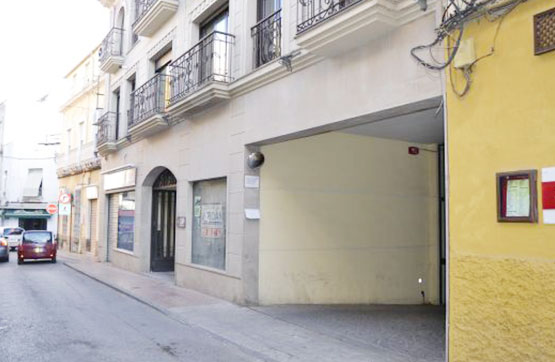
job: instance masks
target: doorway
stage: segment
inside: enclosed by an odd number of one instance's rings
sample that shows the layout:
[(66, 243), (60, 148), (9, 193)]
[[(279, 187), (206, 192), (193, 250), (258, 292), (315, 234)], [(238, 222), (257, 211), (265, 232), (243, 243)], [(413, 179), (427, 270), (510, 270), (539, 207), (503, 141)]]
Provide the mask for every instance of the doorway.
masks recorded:
[(151, 255), (151, 271), (156, 272), (163, 272), (174, 271), (175, 251), (175, 240), (176, 198), (176, 177), (166, 168), (158, 177), (154, 183), (152, 192), (153, 208), (152, 206)]
[(20, 217), (19, 222), (19, 227), (23, 228), (25, 230), (47, 230), (47, 220), (42, 218), (31, 218), (21, 219)]

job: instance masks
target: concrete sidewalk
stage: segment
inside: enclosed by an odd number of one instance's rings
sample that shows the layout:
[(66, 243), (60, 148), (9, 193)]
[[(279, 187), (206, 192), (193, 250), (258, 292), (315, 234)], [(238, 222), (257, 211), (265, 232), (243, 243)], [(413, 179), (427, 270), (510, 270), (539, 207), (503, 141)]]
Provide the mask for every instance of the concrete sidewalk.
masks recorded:
[[(410, 350), (395, 347), (394, 343), (384, 344), (378, 342), (383, 338), (367, 332), (354, 338), (347, 333), (349, 327), (341, 324), (333, 313), (328, 313), (331, 319), (317, 317), (326, 312), (320, 308), (317, 315), (311, 317), (321, 320), (318, 326), (305, 323), (297, 317), (305, 310), (303, 306), (286, 306), (297, 318), (288, 318), (286, 314), (277, 312), (275, 307), (244, 307), (188, 289), (175, 286), (170, 280), (126, 271), (112, 266), (108, 263), (93, 262), (79, 257), (74, 254), (60, 253), (59, 258), (65, 265), (156, 309), (167, 316), (184, 324), (201, 328), (216, 337), (236, 345), (246, 352), (267, 361), (374, 361), (378, 362), (403, 361), (441, 361), (440, 355), (433, 353), (426, 356), (419, 353), (409, 355)], [(352, 326), (360, 330), (360, 324)], [(388, 339), (395, 338), (389, 334)]]

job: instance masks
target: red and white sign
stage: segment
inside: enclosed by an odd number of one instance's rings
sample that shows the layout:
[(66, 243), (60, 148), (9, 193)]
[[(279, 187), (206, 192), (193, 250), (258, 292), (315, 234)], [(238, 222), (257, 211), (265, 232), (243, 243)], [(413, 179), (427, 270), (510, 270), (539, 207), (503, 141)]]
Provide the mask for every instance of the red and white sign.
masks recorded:
[(548, 168), (542, 168), (542, 194), (543, 216), (543, 222), (546, 224), (555, 224), (555, 167)]
[(67, 193), (64, 193), (59, 196), (59, 202), (63, 204), (67, 204), (71, 202), (71, 195)]
[(48, 206), (47, 204), (46, 210), (48, 213), (52, 215), (57, 213), (58, 211), (58, 206), (55, 204), (49, 204)]

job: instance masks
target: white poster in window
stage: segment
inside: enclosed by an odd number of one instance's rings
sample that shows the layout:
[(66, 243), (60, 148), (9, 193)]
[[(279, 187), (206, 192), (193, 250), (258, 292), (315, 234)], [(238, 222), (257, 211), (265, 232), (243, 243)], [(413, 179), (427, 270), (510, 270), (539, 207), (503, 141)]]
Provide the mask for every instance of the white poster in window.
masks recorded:
[(529, 179), (517, 179), (513, 180), (508, 180), (507, 185), (507, 202), (506, 217), (528, 217), (530, 214), (530, 192)]
[(224, 225), (223, 204), (202, 204), (201, 207), (201, 236), (204, 238), (223, 238)]

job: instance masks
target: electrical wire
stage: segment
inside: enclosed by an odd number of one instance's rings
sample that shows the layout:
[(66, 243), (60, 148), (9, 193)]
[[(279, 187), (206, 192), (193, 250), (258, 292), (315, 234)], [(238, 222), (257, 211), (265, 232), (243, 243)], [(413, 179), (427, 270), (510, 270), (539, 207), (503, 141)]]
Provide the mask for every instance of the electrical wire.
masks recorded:
[[(517, 1), (501, 5), (503, 7), (497, 8), (492, 12), (490, 8), (486, 13), (485, 17), (488, 21), (493, 22), (499, 19), (492, 41), (492, 45), (490, 48), (490, 52), (477, 58), (470, 64), (462, 69), (461, 70), (465, 79), (465, 86), (462, 91), (458, 91), (453, 80), (452, 70), (452, 66), (449, 67), (449, 74), (452, 91), (460, 98), (464, 97), (469, 92), (472, 81), (471, 79), (472, 67), (480, 61), (493, 55), (496, 48), (496, 44), (500, 29), (506, 16), (518, 5), (527, 0), (515, 0)], [(499, 10), (501, 8), (502, 12), (500, 13), (494, 14), (494, 17), (490, 17), (491, 13)]]
[[(506, 15), (519, 5), (528, 0), (508, 0), (495, 6), (500, 0), (449, 0), (443, 12), (440, 25), (436, 30), (436, 39), (431, 43), (414, 47), (410, 51), (411, 56), (422, 66), (431, 70), (441, 71), (449, 66), (449, 75), (451, 86), (453, 91), (458, 97), (462, 97), (468, 93), (472, 82), (471, 78), (472, 68), (477, 62), (494, 54), (497, 39), (501, 25)], [(460, 47), (464, 30), (465, 24), (482, 16), (491, 22), (499, 20), (499, 23), (495, 31), (490, 52), (476, 59), (470, 64), (461, 69), (466, 84), (462, 90), (458, 90), (453, 80), (453, 70), (451, 65)], [(439, 62), (434, 56), (434, 50), (443, 42), (447, 42), (446, 52), (448, 58), (443, 62)], [(416, 53), (424, 50), (428, 50), (430, 61), (425, 60)], [(454, 45), (450, 46), (451, 40), (456, 32), (457, 33)]]
[[(410, 50), (411, 55), (419, 64), (428, 69), (441, 71), (450, 65), (454, 59), (459, 49), (464, 29), (464, 25), (470, 21), (483, 16), (487, 18), (495, 20), (506, 15), (513, 9), (525, 0), (510, 0), (493, 9), (490, 7), (500, 0), (449, 0), (442, 15), (442, 21), (440, 25), (436, 30), (436, 36), (435, 40), (428, 44), (417, 46)], [(446, 62), (439, 62), (434, 58), (432, 48), (436, 47), (455, 32), (458, 32), (457, 40), (452, 48), (448, 49)], [(426, 61), (416, 53), (424, 50), (428, 50), (430, 55), (431, 61)], [(460, 7), (458, 2), (465, 5)]]

